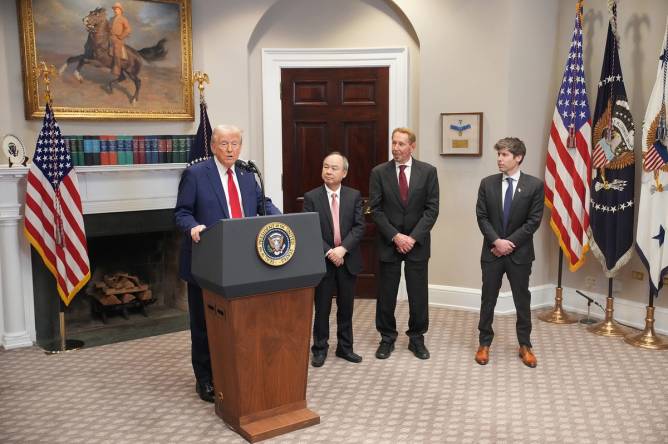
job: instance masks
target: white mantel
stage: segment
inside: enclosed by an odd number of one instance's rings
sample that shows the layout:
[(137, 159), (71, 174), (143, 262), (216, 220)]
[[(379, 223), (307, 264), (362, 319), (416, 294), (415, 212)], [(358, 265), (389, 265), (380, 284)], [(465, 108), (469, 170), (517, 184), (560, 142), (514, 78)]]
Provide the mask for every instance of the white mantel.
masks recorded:
[[(30, 246), (22, 232), (27, 172), (27, 167), (0, 167), (0, 345), (7, 349), (29, 346), (35, 341), (35, 323)], [(166, 209), (175, 207), (179, 179), (186, 164), (153, 164), (149, 165), (124, 165), (76, 167), (84, 214)]]

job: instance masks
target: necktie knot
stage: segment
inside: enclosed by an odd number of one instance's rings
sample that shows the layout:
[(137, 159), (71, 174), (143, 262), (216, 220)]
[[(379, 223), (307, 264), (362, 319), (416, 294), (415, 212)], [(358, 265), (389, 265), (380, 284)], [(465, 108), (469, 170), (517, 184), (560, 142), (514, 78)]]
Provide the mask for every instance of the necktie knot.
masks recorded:
[(404, 172), (407, 166), (405, 165), (399, 165), (400, 172)]

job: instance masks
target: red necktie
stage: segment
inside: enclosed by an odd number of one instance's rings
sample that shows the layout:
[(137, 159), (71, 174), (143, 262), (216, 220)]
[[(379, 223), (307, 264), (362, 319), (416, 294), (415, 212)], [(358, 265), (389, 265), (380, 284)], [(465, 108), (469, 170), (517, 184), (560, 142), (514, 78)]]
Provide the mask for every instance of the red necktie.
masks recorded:
[(337, 199), (336, 200), (337, 194), (333, 192), (332, 196), (331, 209), (333, 222), (333, 226), (334, 246), (336, 247), (341, 245), (341, 239), (339, 219), (339, 207)]
[(399, 186), (400, 196), (402, 201), (405, 206), (408, 202), (408, 184), (407, 179), (405, 173), (406, 165), (399, 165)]
[(234, 179), (232, 170), (228, 168), (227, 172), (228, 178), (228, 188), (227, 186), (229, 205), (230, 203), (231, 215), (232, 218), (242, 218), (242, 214), (240, 202), (239, 195)]

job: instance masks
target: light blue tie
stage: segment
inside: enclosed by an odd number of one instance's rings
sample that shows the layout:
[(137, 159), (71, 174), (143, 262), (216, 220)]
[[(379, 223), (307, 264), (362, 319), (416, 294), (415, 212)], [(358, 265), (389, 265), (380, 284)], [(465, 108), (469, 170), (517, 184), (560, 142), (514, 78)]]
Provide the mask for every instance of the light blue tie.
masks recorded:
[(513, 180), (510, 176), (506, 178), (508, 185), (505, 195), (503, 207), (503, 225), (504, 235), (507, 234), (506, 232), (510, 216), (510, 213), (513, 195)]

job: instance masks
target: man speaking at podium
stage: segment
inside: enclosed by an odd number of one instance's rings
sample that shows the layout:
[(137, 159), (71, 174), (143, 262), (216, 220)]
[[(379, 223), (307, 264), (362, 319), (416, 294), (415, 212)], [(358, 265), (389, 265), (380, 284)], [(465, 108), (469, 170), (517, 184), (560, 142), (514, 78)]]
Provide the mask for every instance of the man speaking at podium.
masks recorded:
[[(251, 217), (262, 213), (262, 193), (255, 179), (254, 174), (237, 165), (242, 146), (242, 132), (238, 127), (230, 125), (221, 125), (214, 128), (212, 134), (211, 147), (214, 157), (189, 167), (184, 171), (180, 181), (175, 212), (175, 222), (179, 230), (184, 233), (185, 237), (181, 252), (179, 275), (187, 282), (192, 350), (192, 363), (196, 380), (196, 391), (203, 401), (214, 402), (211, 361), (206, 330), (202, 291), (191, 274), (191, 256), (192, 242), (199, 242), (201, 231), (221, 219)], [(282, 214), (267, 197), (265, 206), (267, 215)]]

